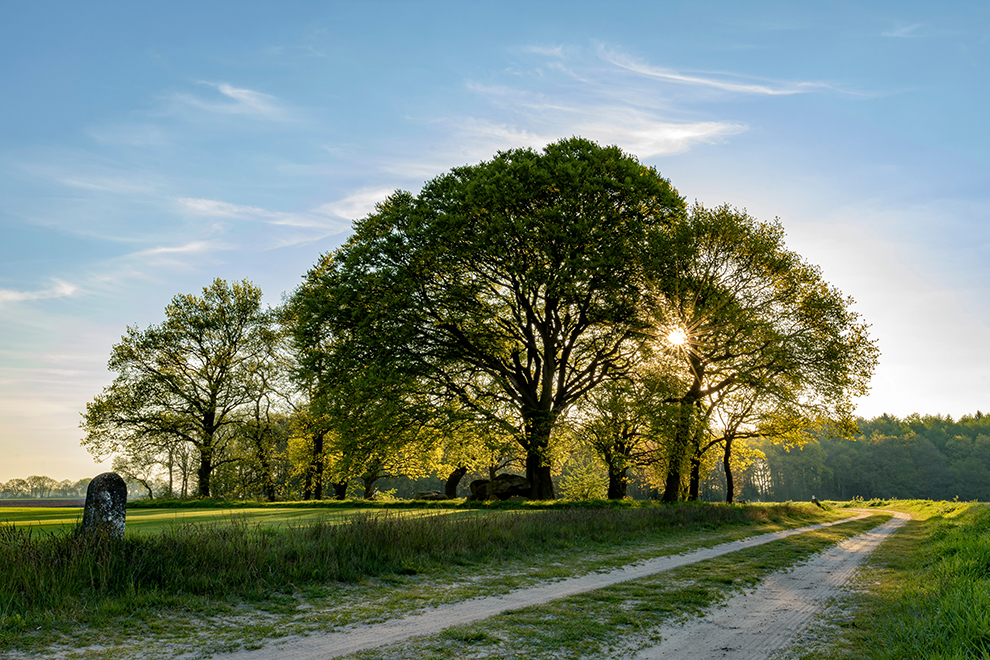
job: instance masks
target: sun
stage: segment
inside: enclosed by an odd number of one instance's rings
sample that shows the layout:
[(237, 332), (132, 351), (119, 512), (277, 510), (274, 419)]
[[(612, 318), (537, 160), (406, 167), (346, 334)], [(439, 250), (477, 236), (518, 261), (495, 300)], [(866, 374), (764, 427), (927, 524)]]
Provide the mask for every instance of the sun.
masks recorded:
[(680, 346), (686, 343), (688, 338), (686, 333), (680, 329), (675, 329), (668, 334), (667, 339), (669, 343), (675, 346)]

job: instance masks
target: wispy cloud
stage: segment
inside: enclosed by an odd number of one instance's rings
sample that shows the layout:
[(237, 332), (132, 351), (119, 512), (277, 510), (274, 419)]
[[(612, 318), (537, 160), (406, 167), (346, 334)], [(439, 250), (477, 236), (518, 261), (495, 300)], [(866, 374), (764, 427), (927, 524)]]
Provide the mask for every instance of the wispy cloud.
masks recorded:
[(106, 192), (125, 195), (138, 194), (147, 194), (155, 191), (156, 185), (144, 180), (109, 176), (104, 177), (80, 175), (59, 176), (58, 182), (66, 186), (86, 190), (98, 192)]
[(551, 46), (535, 45), (531, 45), (522, 49), (526, 52), (553, 57), (562, 57), (564, 54), (564, 45)]
[(345, 232), (350, 229), (352, 221), (363, 217), (373, 210), (376, 204), (382, 201), (395, 190), (391, 187), (361, 188), (337, 201), (325, 203), (307, 211), (295, 212), (276, 211), (254, 206), (240, 205), (218, 200), (198, 198), (181, 198), (176, 201), (184, 213), (201, 217), (250, 222), (301, 230), (277, 235), (268, 239), (268, 246), (272, 248), (300, 245)]
[(192, 241), (182, 245), (174, 246), (162, 246), (148, 249), (137, 252), (132, 256), (141, 257), (150, 257), (162, 255), (198, 254), (227, 249), (233, 249), (229, 245), (215, 241)]
[(603, 121), (582, 125), (582, 134), (606, 143), (613, 143), (621, 145), (631, 152), (644, 158), (681, 153), (687, 151), (697, 144), (713, 144), (729, 136), (745, 132), (748, 126), (739, 123), (710, 121), (702, 122), (675, 123), (660, 121), (648, 116), (625, 112), (623, 117), (617, 121)]
[(37, 291), (16, 291), (0, 289), (0, 305), (7, 303), (34, 300), (68, 297), (73, 295), (80, 290), (78, 286), (65, 282), (56, 279), (50, 288)]
[(257, 207), (239, 205), (217, 200), (198, 198), (181, 198), (176, 201), (184, 211), (196, 215), (207, 217), (231, 218), (260, 217), (268, 218), (277, 217), (278, 213)]
[(236, 115), (272, 121), (290, 121), (294, 119), (293, 113), (274, 96), (253, 90), (235, 87), (227, 83), (201, 81), (200, 84), (214, 88), (224, 99), (207, 99), (185, 92), (174, 93), (171, 97), (172, 101), (177, 104), (221, 115)]
[(316, 222), (305, 214), (301, 214), (273, 211), (258, 207), (234, 204), (218, 200), (195, 198), (181, 198), (176, 200), (183, 211), (190, 214), (204, 217), (237, 219), (253, 221), (276, 225), (301, 226), (315, 226)]
[(366, 188), (357, 191), (338, 201), (321, 205), (312, 211), (316, 213), (329, 215), (349, 221), (362, 218), (372, 212), (377, 204), (382, 201), (394, 192), (394, 188)]
[(921, 23), (908, 26), (899, 26), (894, 29), (882, 32), (880, 36), (895, 38), (913, 38), (921, 36), (915, 32), (921, 27)]
[(600, 48), (600, 56), (606, 61), (620, 68), (651, 78), (680, 84), (704, 87), (731, 93), (774, 96), (800, 94), (826, 89), (835, 89), (830, 85), (820, 82), (803, 82), (758, 81), (746, 82), (746, 77), (734, 74), (718, 73), (687, 73), (648, 64), (618, 51)]

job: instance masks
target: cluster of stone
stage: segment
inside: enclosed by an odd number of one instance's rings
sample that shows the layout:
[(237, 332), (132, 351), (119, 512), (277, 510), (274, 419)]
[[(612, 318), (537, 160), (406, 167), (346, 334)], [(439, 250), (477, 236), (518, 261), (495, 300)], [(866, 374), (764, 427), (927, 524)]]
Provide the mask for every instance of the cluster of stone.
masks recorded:
[(414, 499), (431, 501), (438, 500), (445, 500), (449, 499), (446, 494), (436, 490), (429, 491), (420, 491), (415, 494)]
[(498, 500), (503, 501), (511, 499), (528, 499), (531, 492), (531, 484), (525, 477), (511, 474), (501, 474), (490, 480), (477, 480), (470, 483), (471, 494), (466, 500), (471, 501), (477, 501)]

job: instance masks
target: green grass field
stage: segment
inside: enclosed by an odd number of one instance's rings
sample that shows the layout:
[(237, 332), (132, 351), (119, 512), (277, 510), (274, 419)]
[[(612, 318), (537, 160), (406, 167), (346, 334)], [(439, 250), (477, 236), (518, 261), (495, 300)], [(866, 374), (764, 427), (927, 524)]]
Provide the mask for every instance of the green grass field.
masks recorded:
[[(654, 503), (504, 503), (486, 508), (454, 502), (442, 507), (400, 502), (396, 508), (343, 502), (331, 505), (135, 508), (129, 511), (128, 531), (123, 541), (72, 534), (79, 510), (5, 509), (0, 514), (14, 524), (0, 524), (0, 647), (44, 653), (52, 644), (106, 644), (108, 639), (127, 640), (135, 629), (158, 630), (181, 645), (206, 643), (196, 636), (207, 633), (211, 644), (244, 644), (244, 639), (277, 636), (302, 625), (313, 630), (394, 616), (426, 602), (457, 602), (481, 595), (498, 594), (536, 582), (629, 564), (662, 551), (675, 552), (762, 532), (843, 517), (808, 505), (661, 505)], [(216, 620), (244, 610), (285, 618), (277, 629), (256, 620), (236, 624)], [(333, 613), (306, 619), (309, 611)]]
[[(129, 507), (126, 539), (107, 543), (70, 534), (82, 516), (81, 508), (0, 508), (0, 653), (12, 648), (44, 654), (53, 645), (118, 644), (140, 656), (149, 640), (133, 638), (134, 625), (179, 648), (235, 649), (285, 634), (303, 634), (397, 616), (425, 605), (461, 602), (482, 595), (495, 595), (543, 581), (625, 565), (658, 553), (674, 553), (763, 532), (843, 517), (847, 507), (902, 510), (915, 518), (878, 550), (830, 647), (801, 654), (803, 660), (990, 657), (990, 509), (986, 505), (955, 502), (873, 500), (826, 504), (825, 511), (807, 504), (737, 505), (626, 503), (507, 503), (479, 506), (473, 503), (353, 502), (293, 503), (154, 503)], [(752, 585), (759, 576), (793, 562), (785, 547), (806, 553), (875, 523), (873, 518), (681, 570), (682, 584), (661, 589), (650, 581), (610, 589), (605, 596), (649, 586), (633, 599), (659, 599), (650, 607), (698, 609), (698, 588), (704, 586), (706, 608), (740, 585)], [(521, 648), (540, 648), (530, 621), (519, 634)], [(545, 617), (574, 604), (569, 600), (545, 606), (535, 613)], [(581, 632), (574, 653), (586, 642)], [(665, 585), (675, 574), (657, 579)], [(708, 571), (703, 581), (693, 573)]]
[[(338, 524), (371, 510), (386, 510), (401, 516), (416, 516), (454, 513), (459, 514), (472, 513), (472, 509), (370, 509), (354, 507), (310, 507), (306, 508), (269, 506), (230, 508), (221, 506), (208, 508), (128, 508), (126, 520), (126, 533), (140, 535), (156, 534), (169, 527), (180, 525), (209, 525), (217, 523), (244, 523), (265, 528), (274, 527), (297, 527), (315, 523)], [(70, 530), (82, 524), (83, 508), (1, 507), (0, 512), (0, 525), (10, 524), (36, 532), (62, 532)]]

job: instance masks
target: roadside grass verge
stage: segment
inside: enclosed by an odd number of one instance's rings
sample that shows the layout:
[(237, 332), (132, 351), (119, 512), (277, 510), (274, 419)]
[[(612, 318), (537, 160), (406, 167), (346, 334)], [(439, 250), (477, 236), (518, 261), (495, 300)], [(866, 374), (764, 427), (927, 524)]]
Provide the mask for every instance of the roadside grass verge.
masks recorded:
[[(129, 535), (123, 540), (85, 538), (72, 533), (36, 534), (12, 525), (0, 526), (0, 648), (39, 649), (84, 629), (91, 640), (111, 631), (160, 626), (160, 618), (192, 614), (201, 618), (229, 613), (244, 603), (277, 617), (297, 614), (299, 593), (330, 597), (326, 590), (335, 583), (354, 583), (370, 579), (399, 580), (451, 571), (480, 572), (535, 557), (540, 564), (557, 563), (541, 576), (571, 575), (584, 557), (602, 555), (597, 565), (614, 565), (648, 551), (648, 545), (665, 545), (690, 537), (693, 544), (842, 517), (802, 504), (745, 506), (705, 505), (553, 508), (520, 516), (517, 509), (488, 511), (466, 516), (430, 515), (410, 517), (387, 511), (367, 511), (340, 524), (319, 522), (301, 527), (263, 527), (235, 519), (219, 525), (173, 525), (153, 535)], [(354, 619), (329, 616), (330, 626)], [(402, 593), (391, 593), (391, 600), (402, 600)], [(429, 601), (437, 594), (425, 593), (422, 600)], [(512, 576), (498, 582), (512, 584)]]
[(586, 658), (630, 657), (637, 651), (661, 643), (658, 630), (668, 622), (698, 616), (726, 601), (740, 591), (753, 588), (769, 574), (788, 568), (841, 541), (864, 532), (888, 520), (891, 516), (880, 513), (869, 518), (789, 537), (759, 547), (746, 549), (646, 578), (625, 582), (541, 605), (503, 613), (480, 622), (451, 628), (431, 637), (362, 652), (346, 657), (367, 660), (425, 660), (437, 658), (481, 658), (550, 657), (560, 660)]
[(990, 658), (990, 507), (984, 504), (922, 501), (892, 502), (892, 507), (912, 513), (914, 519), (906, 524), (877, 550), (859, 577), (861, 589), (846, 600), (844, 617), (832, 623), (832, 643), (827, 646), (796, 655), (805, 660), (833, 660), (849, 658), (869, 658), (873, 660), (892, 660), (906, 658), (941, 660), (968, 658)]

